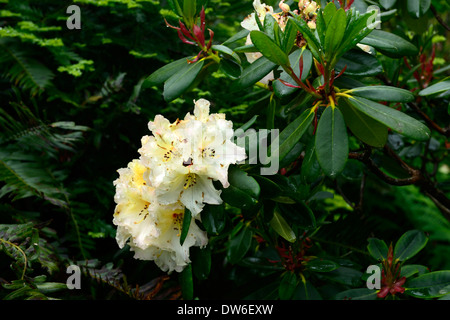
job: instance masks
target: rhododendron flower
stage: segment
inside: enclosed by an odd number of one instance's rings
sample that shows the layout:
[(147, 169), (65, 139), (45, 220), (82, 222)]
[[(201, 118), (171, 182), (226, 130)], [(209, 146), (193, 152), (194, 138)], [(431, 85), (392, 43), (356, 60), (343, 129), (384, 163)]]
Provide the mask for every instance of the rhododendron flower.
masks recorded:
[(149, 170), (138, 160), (136, 159), (129, 163), (127, 168), (118, 169), (119, 178), (113, 182), (116, 187), (115, 201), (117, 205), (114, 215), (113, 222), (117, 227), (116, 239), (120, 248), (128, 244), (135, 253), (135, 258), (139, 259), (152, 260), (164, 271), (171, 272), (175, 270), (179, 272), (189, 263), (189, 247), (194, 246), (205, 247), (208, 241), (205, 233), (194, 223), (196, 222), (192, 219), (187, 237), (182, 245), (180, 245), (181, 228), (185, 209), (181, 204), (161, 205), (157, 200), (155, 189), (147, 184), (144, 180), (144, 173)]
[(195, 102), (194, 115), (188, 113), (183, 120), (179, 120), (171, 124), (158, 117), (155, 121), (149, 123), (149, 127), (152, 131), (153, 137), (145, 137), (141, 140), (143, 144), (139, 151), (143, 162), (153, 168), (145, 178), (151, 185), (157, 188), (156, 193), (159, 201), (163, 204), (171, 204), (179, 201), (192, 212), (193, 217), (197, 217), (206, 203), (211, 204), (221, 204), (220, 191), (215, 189), (212, 182), (216, 180), (220, 181), (224, 187), (228, 187), (228, 169), (230, 164), (238, 163), (246, 158), (245, 149), (234, 144), (231, 140), (233, 136), (232, 122), (226, 120), (224, 114), (209, 114), (210, 102), (202, 98)]

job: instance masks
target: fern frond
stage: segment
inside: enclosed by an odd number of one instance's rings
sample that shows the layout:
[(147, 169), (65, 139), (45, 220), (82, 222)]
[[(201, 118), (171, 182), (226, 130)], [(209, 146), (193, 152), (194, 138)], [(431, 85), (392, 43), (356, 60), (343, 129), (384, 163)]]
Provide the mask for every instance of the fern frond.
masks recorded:
[(28, 56), (26, 52), (14, 45), (10, 45), (4, 39), (0, 39), (0, 65), (7, 69), (3, 76), (10, 80), (15, 85), (30, 91), (33, 96), (41, 92), (46, 88), (53, 85), (51, 81), (54, 77), (53, 72), (44, 65), (36, 60)]
[(19, 152), (10, 153), (5, 150), (0, 150), (0, 180), (6, 184), (0, 190), (0, 198), (8, 194), (13, 194), (13, 200), (21, 199), (32, 196), (36, 196), (46, 200), (55, 205), (62, 207), (67, 205), (65, 198), (65, 191), (59, 185), (59, 183), (50, 172), (48, 167), (42, 164), (39, 157)]

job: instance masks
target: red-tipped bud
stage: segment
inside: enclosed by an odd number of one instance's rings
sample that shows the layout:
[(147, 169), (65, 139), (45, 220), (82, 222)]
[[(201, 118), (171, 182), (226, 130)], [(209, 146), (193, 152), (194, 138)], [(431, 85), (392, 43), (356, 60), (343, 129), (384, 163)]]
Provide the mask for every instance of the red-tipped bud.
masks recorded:
[(179, 30), (177, 31), (178, 33), (178, 35), (180, 39), (181, 39), (183, 43), (193, 45), (195, 45), (195, 43), (191, 41), (189, 41), (184, 37), (183, 33)]
[(205, 30), (205, 24), (206, 26), (205, 17), (205, 10), (203, 6), (202, 5), (202, 10), (200, 12), (200, 27), (203, 33)]
[(180, 21), (179, 20), (180, 29), (185, 37), (186, 37), (194, 41), (196, 40), (194, 39), (196, 38), (192, 37), (191, 33), (184, 24)]
[(207, 46), (207, 50), (209, 50), (211, 48), (214, 35), (214, 32), (210, 29), (208, 29), (210, 38)]
[(198, 42), (200, 43), (203, 48), (205, 45), (205, 41), (204, 34), (200, 27), (196, 25), (194, 25), (193, 28), (193, 33)]

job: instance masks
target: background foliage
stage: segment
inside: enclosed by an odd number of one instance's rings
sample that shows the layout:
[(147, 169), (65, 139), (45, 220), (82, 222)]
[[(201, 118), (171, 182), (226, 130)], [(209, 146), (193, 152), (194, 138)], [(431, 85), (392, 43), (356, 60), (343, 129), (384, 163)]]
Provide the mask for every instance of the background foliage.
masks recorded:
[[(173, 23), (179, 18), (170, 10), (169, 1), (147, 0), (72, 1), (81, 7), (81, 30), (66, 29), (67, 8), (72, 2), (48, 0), (9, 0), (0, 2), (0, 278), (2, 299), (177, 299), (191, 296), (182, 290), (184, 275), (162, 273), (152, 262), (134, 260), (128, 249), (118, 250), (112, 221), (114, 188), (111, 182), (117, 178), (117, 169), (124, 167), (137, 153), (142, 135), (147, 134), (147, 123), (158, 113), (174, 120), (192, 109), (192, 100), (203, 97), (214, 102), (212, 112), (225, 112), (238, 128), (257, 115), (253, 128), (267, 128), (267, 121), (263, 111), (269, 104), (270, 92), (250, 86), (233, 95), (222, 88), (231, 88), (236, 82), (224, 68), (212, 69), (188, 91), (168, 102), (164, 99), (161, 86), (142, 87), (146, 78), (161, 67), (183, 57), (197, 55), (195, 49), (182, 43), (174, 30), (166, 27), (164, 18)], [(426, 266), (429, 271), (450, 270), (450, 232), (449, 207), (438, 207), (426, 191), (415, 185), (393, 186), (381, 180), (356, 159), (349, 159), (343, 172), (336, 180), (324, 178), (310, 190), (302, 190), (304, 184), (298, 183), (300, 163), (295, 158), (283, 168), (292, 173), (267, 179), (256, 175), (261, 199), (272, 197), (273, 188), (300, 199), (301, 206), (278, 201), (272, 203), (279, 218), (278, 231), (286, 218), (297, 238), (294, 250), (299, 258), (314, 256), (319, 258), (308, 264), (301, 277), (289, 272), (290, 244), (280, 238), (270, 247), (258, 233), (255, 216), (248, 215), (229, 200), (225, 207), (208, 207), (212, 220), (203, 222), (211, 237), (208, 249), (192, 251), (195, 296), (201, 298), (263, 298), (330, 299), (346, 297), (345, 290), (365, 287), (364, 273), (368, 265), (378, 263), (367, 246), (376, 238), (393, 245), (409, 230), (419, 230), (427, 234), (426, 246), (409, 261), (414, 265)], [(446, 1), (432, 1), (432, 7), (414, 17), (414, 10), (404, 7), (401, 1), (359, 1), (354, 3), (359, 6), (378, 5), (382, 8), (382, 29), (407, 37), (419, 48), (418, 54), (407, 58), (379, 55), (375, 66), (354, 66), (358, 81), (398, 86), (415, 92), (449, 76), (449, 44), (444, 25), (450, 8)], [(424, 97), (410, 104), (410, 112), (420, 104), (422, 112), (428, 115), (434, 133), (428, 142), (415, 141), (390, 132), (387, 145), (409, 165), (422, 169), (447, 197), (450, 190), (448, 148), (449, 98), (448, 91), (440, 96)], [(252, 11), (252, 1), (210, 0), (207, 5), (207, 24), (214, 32), (214, 44), (220, 44), (241, 30), (240, 21)], [(81, 266), (83, 273), (81, 290), (68, 290), (65, 285), (67, 277), (66, 266), (75, 263)], [(274, 127), (283, 128), (297, 116), (297, 105), (286, 103), (276, 113)], [(383, 150), (376, 152), (375, 159), (393, 177), (400, 179), (406, 174)], [(280, 260), (280, 256), (287, 260), (285, 265), (269, 262)], [(413, 273), (424, 273), (418, 266)], [(276, 7), (275, 0), (265, 2)]]

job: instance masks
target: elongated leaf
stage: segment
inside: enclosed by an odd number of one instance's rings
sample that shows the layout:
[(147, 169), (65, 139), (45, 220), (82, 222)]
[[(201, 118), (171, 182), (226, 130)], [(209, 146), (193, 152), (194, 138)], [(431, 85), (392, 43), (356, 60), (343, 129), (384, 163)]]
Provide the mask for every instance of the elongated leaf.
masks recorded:
[(293, 272), (286, 272), (282, 277), (278, 291), (279, 298), (282, 300), (286, 300), (291, 299), (295, 291), (298, 284), (298, 279), (295, 273)]
[(418, 51), (417, 47), (408, 41), (401, 37), (391, 33), (380, 30), (373, 30), (370, 34), (360, 41), (363, 44), (369, 45), (374, 47), (383, 53), (389, 56), (395, 57), (399, 57), (417, 55)]
[(399, 111), (361, 97), (353, 97), (347, 100), (353, 107), (372, 118), (382, 123), (393, 130), (399, 133), (414, 139), (422, 141), (429, 139), (431, 135), (429, 128), (417, 120)]
[(217, 235), (225, 228), (226, 224), (226, 217), (224, 211), (224, 205), (210, 205), (205, 207), (201, 212), (201, 218), (202, 224), (206, 230), (210, 234)]
[(419, 298), (432, 298), (441, 297), (446, 295), (450, 293), (450, 270), (445, 270), (443, 271), (438, 271), (427, 273), (410, 280), (405, 283), (406, 293), (414, 297)]
[(186, 66), (188, 65), (187, 58), (182, 58), (172, 62), (160, 68), (147, 77), (142, 84), (142, 88), (145, 88), (164, 83), (168, 79)]
[(339, 8), (333, 16), (331, 20), (327, 25), (327, 28), (325, 36), (325, 42), (323, 48), (325, 52), (327, 62), (331, 60), (329, 59), (335, 56), (340, 54), (336, 51), (340, 45), (343, 38), (346, 27), (346, 23), (347, 17), (345, 12), (343, 8)]
[(381, 0), (379, 1), (381, 5), (382, 5), (384, 9), (388, 9), (392, 8), (395, 4), (397, 0)]
[(373, 100), (381, 101), (404, 102), (410, 102), (414, 100), (414, 95), (410, 91), (403, 89), (390, 86), (379, 85), (375, 86), (367, 86), (355, 88), (351, 90), (347, 93), (354, 95), (365, 98)]
[(208, 247), (201, 249), (195, 246), (195, 249), (191, 248), (192, 256), (193, 272), (196, 277), (201, 280), (206, 280), (210, 274), (211, 266), (211, 249)]
[(229, 243), (228, 254), (227, 256), (230, 263), (236, 263), (240, 261), (245, 255), (249, 249), (251, 245), (251, 241), (252, 239), (253, 233), (249, 227), (244, 226), (235, 236), (231, 238)]
[(192, 219), (192, 215), (189, 209), (185, 208), (185, 213), (184, 211), (183, 219), (182, 228), (180, 236), (180, 245), (182, 246), (188, 234), (188, 233)]
[(343, 55), (337, 62), (335, 66), (337, 72), (339, 72), (346, 68), (344, 74), (346, 75), (363, 77), (368, 76), (374, 76), (379, 74), (384, 71), (381, 64), (377, 58), (371, 55), (360, 50), (350, 50)]
[(426, 236), (422, 231), (416, 230), (411, 230), (402, 235), (395, 245), (394, 250), (394, 257), (402, 262), (411, 258), (424, 248), (428, 240)]
[(189, 263), (179, 275), (180, 282), (181, 288), (182, 296), (184, 300), (192, 300), (194, 297), (193, 278), (192, 269), (192, 265), (190, 264)]
[(431, 3), (431, 0), (407, 0), (407, 9), (410, 15), (416, 18), (420, 18), (422, 16), (427, 12), (430, 7)]
[(229, 178), (230, 186), (222, 190), (222, 199), (227, 203), (233, 206), (244, 209), (250, 209), (254, 207), (257, 203), (260, 192), (260, 187), (256, 180), (252, 177), (247, 175), (247, 173), (237, 168), (234, 167), (229, 169)]
[(343, 170), (348, 157), (348, 141), (347, 130), (343, 116), (339, 109), (331, 107), (327, 107), (321, 116), (318, 125), (315, 139), (316, 153), (317, 159), (325, 174), (334, 178)]
[(359, 288), (357, 289), (350, 289), (339, 293), (335, 296), (335, 300), (375, 300), (377, 297), (377, 291), (366, 288)]
[(200, 60), (200, 61), (187, 65), (181, 69), (173, 75), (165, 82), (164, 86), (164, 90), (163, 94), (166, 101), (171, 101), (178, 97), (187, 90), (192, 83), (195, 79), (202, 68), (205, 60)]
[(371, 256), (375, 259), (379, 261), (380, 261), (387, 258), (388, 248), (388, 247), (384, 241), (376, 238), (372, 238), (368, 239), (369, 244), (368, 244), (367, 248)]
[(312, 260), (308, 261), (307, 265), (307, 269), (316, 272), (330, 272), (337, 269), (339, 266), (338, 264), (330, 260), (326, 260), (317, 258)]
[(440, 82), (439, 82), (432, 85), (420, 91), (419, 94), (421, 96), (426, 96), (435, 94), (443, 92), (450, 90), (450, 80), (445, 80)]
[(321, 173), (321, 169), (320, 165), (317, 160), (315, 149), (315, 143), (314, 139), (311, 139), (306, 148), (305, 155), (302, 163), (301, 172), (301, 176), (304, 181), (308, 184), (312, 183), (317, 180), (317, 179)]
[(347, 101), (343, 99), (339, 101), (339, 108), (343, 114), (347, 125), (354, 135), (359, 139), (365, 143), (372, 146), (377, 147), (382, 147), (386, 144), (388, 136), (388, 128), (383, 124), (377, 121), (356, 109), (351, 105), (346, 102)]
[(239, 79), (233, 83), (232, 90), (241, 90), (250, 87), (263, 78), (277, 67), (277, 64), (273, 63), (263, 56), (259, 58), (255, 61), (249, 66), (243, 70)]
[(235, 62), (241, 63), (241, 60), (238, 54), (237, 54), (230, 48), (224, 45), (214, 45), (210, 48), (221, 53), (228, 55), (232, 57), (237, 61)]
[(273, 142), (270, 147), (271, 155), (275, 155), (278, 152), (280, 163), (289, 152), (297, 143), (309, 127), (314, 119), (314, 114), (309, 108), (287, 126)]
[(295, 234), (289, 225), (280, 213), (278, 209), (276, 208), (272, 219), (270, 222), (270, 226), (282, 237), (286, 240), (292, 243), (296, 241), (296, 236)]
[(251, 31), (250, 35), (252, 42), (258, 49), (263, 55), (265, 57), (269, 60), (278, 65), (285, 66), (289, 66), (289, 60), (287, 55), (269, 36), (264, 33), (260, 31)]

